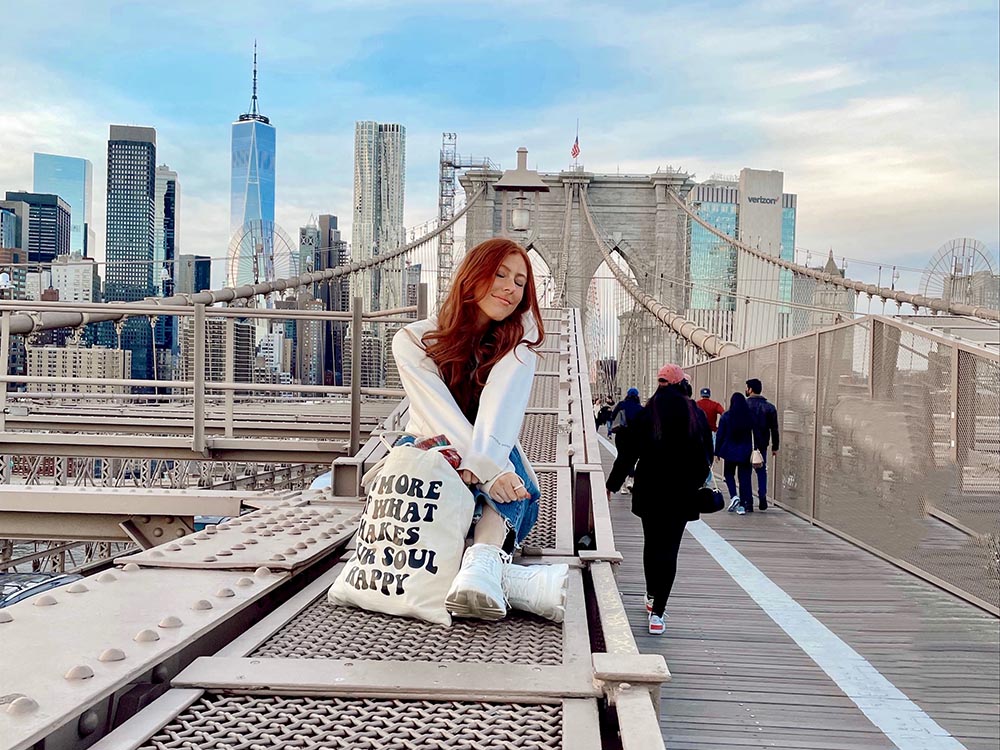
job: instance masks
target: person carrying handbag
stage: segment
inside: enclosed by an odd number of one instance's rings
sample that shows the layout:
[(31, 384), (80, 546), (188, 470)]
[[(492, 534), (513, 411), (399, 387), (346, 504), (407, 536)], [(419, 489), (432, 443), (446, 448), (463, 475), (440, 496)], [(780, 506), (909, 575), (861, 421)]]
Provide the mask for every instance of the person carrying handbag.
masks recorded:
[(607, 493), (618, 492), (633, 467), (636, 475), (632, 491), (632, 512), (642, 519), (643, 537), (643, 560), (649, 633), (656, 635), (664, 633), (665, 608), (676, 576), (678, 554), (686, 523), (699, 515), (699, 491), (704, 487), (712, 459), (711, 431), (704, 414), (686, 394), (687, 375), (678, 365), (666, 364), (658, 371), (658, 391), (633, 418), (624, 432), (628, 439), (617, 442), (618, 454), (606, 483)]
[[(759, 507), (762, 512), (768, 509), (767, 493), (767, 454), (770, 446), (772, 457), (776, 457), (779, 449), (779, 428), (776, 408), (762, 394), (762, 382), (756, 378), (746, 380), (747, 404), (750, 410), (753, 427), (753, 448), (756, 453), (753, 463), (754, 472), (757, 478)], [(751, 497), (747, 510), (753, 510), (753, 505)]]

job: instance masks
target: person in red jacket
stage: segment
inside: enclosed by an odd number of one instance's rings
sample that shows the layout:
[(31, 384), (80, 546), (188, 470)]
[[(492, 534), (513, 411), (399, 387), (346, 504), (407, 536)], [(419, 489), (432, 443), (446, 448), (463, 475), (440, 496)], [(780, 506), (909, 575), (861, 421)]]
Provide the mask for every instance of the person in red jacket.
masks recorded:
[(714, 443), (718, 426), (718, 419), (725, 411), (724, 407), (718, 402), (711, 399), (711, 392), (709, 388), (705, 387), (700, 390), (700, 394), (701, 398), (696, 401), (697, 406), (703, 411), (713, 434), (713, 443)]

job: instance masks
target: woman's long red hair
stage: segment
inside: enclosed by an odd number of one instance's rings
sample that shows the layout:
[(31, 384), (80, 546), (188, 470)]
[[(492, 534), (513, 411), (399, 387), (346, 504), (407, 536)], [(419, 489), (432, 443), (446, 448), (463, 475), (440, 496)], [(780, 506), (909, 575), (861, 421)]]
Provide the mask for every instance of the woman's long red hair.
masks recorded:
[[(544, 339), (544, 330), (536, 295), (536, 290), (531, 263), (526, 250), (517, 243), (505, 238), (495, 238), (478, 244), (468, 252), (453, 279), (451, 288), (438, 314), (438, 328), (423, 335), (422, 340), (428, 354), (437, 365), (443, 379), (462, 410), (470, 420), (474, 420), (481, 392), (494, 365), (523, 341), (532, 349), (537, 349)], [(527, 270), (527, 279), (521, 301), (513, 312), (501, 322), (491, 322), (485, 332), (477, 328), (478, 309), (477, 302), (488, 294), (492, 288), (495, 276), (505, 258), (513, 252), (523, 256)], [(526, 341), (522, 316), (530, 310), (537, 327), (537, 337)]]

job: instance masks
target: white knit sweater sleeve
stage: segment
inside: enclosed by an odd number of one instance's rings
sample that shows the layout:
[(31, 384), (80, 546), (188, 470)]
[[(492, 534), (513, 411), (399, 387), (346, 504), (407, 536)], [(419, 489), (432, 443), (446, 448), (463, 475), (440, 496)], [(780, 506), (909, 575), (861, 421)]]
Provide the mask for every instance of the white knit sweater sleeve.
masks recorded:
[(469, 467), (478, 466), (473, 471), (486, 483), (501, 473), (513, 469), (512, 465), (508, 468), (510, 454), (517, 442), (530, 395), (537, 359), (537, 355), (524, 344), (520, 344), (500, 360), (491, 370), (481, 396), (478, 413), (473, 429), (471, 449), (465, 460)]

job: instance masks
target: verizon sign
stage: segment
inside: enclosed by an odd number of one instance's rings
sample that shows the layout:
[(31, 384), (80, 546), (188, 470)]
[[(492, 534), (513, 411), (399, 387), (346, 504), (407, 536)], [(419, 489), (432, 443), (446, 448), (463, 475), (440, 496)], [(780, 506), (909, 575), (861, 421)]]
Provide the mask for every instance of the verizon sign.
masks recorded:
[(764, 204), (771, 205), (776, 204), (778, 200), (777, 198), (773, 198), (757, 196), (748, 196), (746, 200), (750, 203), (759, 204)]

